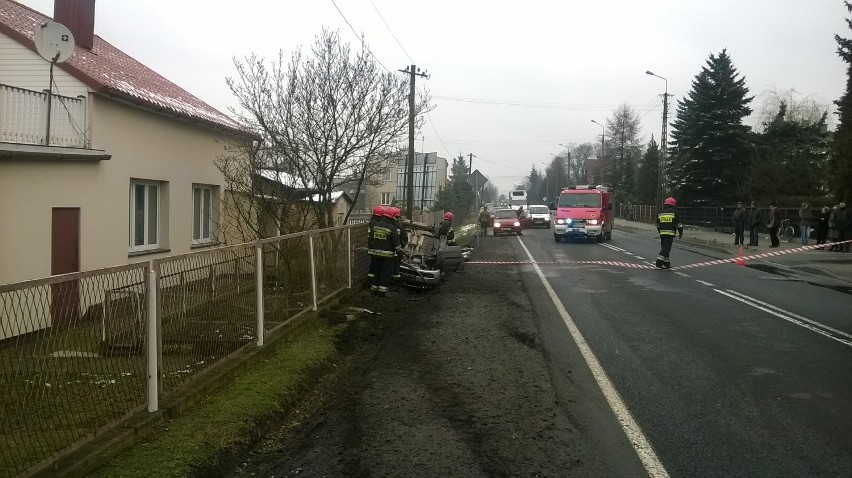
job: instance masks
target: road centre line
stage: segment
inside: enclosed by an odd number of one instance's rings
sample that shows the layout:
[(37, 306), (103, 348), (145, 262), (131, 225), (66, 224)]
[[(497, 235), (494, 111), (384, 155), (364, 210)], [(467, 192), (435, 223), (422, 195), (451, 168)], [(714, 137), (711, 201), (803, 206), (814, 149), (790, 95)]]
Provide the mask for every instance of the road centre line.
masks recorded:
[[(836, 341), (844, 345), (852, 347), (852, 336), (844, 332), (840, 331), (790, 312), (729, 289), (725, 291), (713, 288), (714, 291), (750, 306), (763, 311), (787, 321), (791, 323), (812, 331)], [(835, 336), (834, 334), (847, 337), (847, 339)]]
[(551, 299), (588, 366), (610, 407), (613, 411), (648, 474), (652, 477), (668, 477), (669, 475), (655, 453), (652, 446), (638, 425), (580, 331), (551, 286), (530, 252), (518, 236), (518, 242), (524, 250), (541, 282)]
[(713, 284), (702, 280), (697, 280), (695, 281), (703, 285), (711, 287), (717, 287)]

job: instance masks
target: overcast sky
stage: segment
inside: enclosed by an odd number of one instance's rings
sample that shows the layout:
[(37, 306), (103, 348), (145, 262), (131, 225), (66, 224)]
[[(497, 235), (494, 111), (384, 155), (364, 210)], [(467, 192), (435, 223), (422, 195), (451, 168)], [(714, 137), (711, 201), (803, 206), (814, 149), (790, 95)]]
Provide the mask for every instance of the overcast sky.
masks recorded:
[[(235, 74), (233, 60), (253, 52), (273, 60), (282, 49), (286, 59), (298, 45), (308, 49), (323, 27), (339, 30), (343, 39), (357, 46), (362, 33), (378, 61), (393, 72), (413, 63), (432, 74), (429, 80), (418, 78), (418, 88), (429, 88), (435, 106), (416, 142), (416, 150), (436, 151), (446, 159), (473, 152), (475, 166), (505, 193), (526, 176), (534, 164), (539, 168), (566, 144), (600, 141), (601, 128), (590, 120), (604, 123), (618, 105), (626, 102), (641, 115), (643, 143), (661, 134), (663, 80), (644, 74), (647, 69), (667, 79), (673, 107), (689, 90), (693, 79), (708, 58), (726, 48), (755, 99), (752, 107), (758, 111), (765, 91), (792, 89), (829, 106), (842, 94), (846, 79), (845, 66), (837, 55), (833, 35), (852, 36), (844, 21), (847, 13), (841, 0), (711, 0), (584, 0), (503, 2), (466, 0), (418, 2), (399, 0), (336, 0), (298, 0), (99, 0), (96, 5), (95, 32), (113, 45), (223, 112), (236, 104), (224, 81)], [(54, 0), (22, 0), (24, 4), (52, 17)], [(747, 122), (754, 127), (758, 118), (750, 117)]]

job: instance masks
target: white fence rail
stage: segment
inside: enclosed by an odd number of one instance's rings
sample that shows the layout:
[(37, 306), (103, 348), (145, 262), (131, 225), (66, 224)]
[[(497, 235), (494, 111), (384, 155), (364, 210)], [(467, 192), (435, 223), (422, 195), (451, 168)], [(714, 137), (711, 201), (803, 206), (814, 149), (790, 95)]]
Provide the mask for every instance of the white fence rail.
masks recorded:
[[(28, 90), (7, 85), (0, 84), (0, 142), (82, 148), (86, 147), (86, 103), (83, 97), (74, 98), (57, 95), (52, 95), (50, 110), (50, 121), (48, 129), (48, 93)], [(46, 141), (49, 128), (50, 142)]]
[(51, 462), (137, 411), (158, 411), (160, 399), (171, 394), (235, 352), (247, 346), (263, 346), (265, 336), (366, 278), (369, 261), (366, 251), (366, 223), (292, 234), (241, 245), (222, 247), (130, 265), (64, 275), (0, 286), (0, 441), (0, 476), (11, 476), (47, 469)]

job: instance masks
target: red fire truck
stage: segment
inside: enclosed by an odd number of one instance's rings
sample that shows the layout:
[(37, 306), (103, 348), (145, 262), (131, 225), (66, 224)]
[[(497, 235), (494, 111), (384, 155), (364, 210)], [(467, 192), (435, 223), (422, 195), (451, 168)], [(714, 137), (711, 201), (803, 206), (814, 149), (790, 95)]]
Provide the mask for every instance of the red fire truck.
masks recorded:
[(611, 191), (607, 187), (599, 185), (579, 185), (565, 188), (561, 192), (557, 204), (554, 228), (554, 238), (557, 243), (565, 239), (581, 238), (588, 239), (595, 239), (598, 243), (611, 239), (614, 222), (613, 208)]

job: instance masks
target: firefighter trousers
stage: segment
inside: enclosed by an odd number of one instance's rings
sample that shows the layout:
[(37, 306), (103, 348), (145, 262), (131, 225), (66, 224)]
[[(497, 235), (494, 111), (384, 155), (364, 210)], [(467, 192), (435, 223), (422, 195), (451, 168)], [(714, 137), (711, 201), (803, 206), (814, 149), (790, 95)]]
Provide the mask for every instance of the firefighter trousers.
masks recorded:
[(660, 235), (661, 249), (656, 261), (656, 267), (660, 268), (662, 267), (671, 268), (670, 259), (670, 254), (671, 250), (674, 240), (674, 235)]

